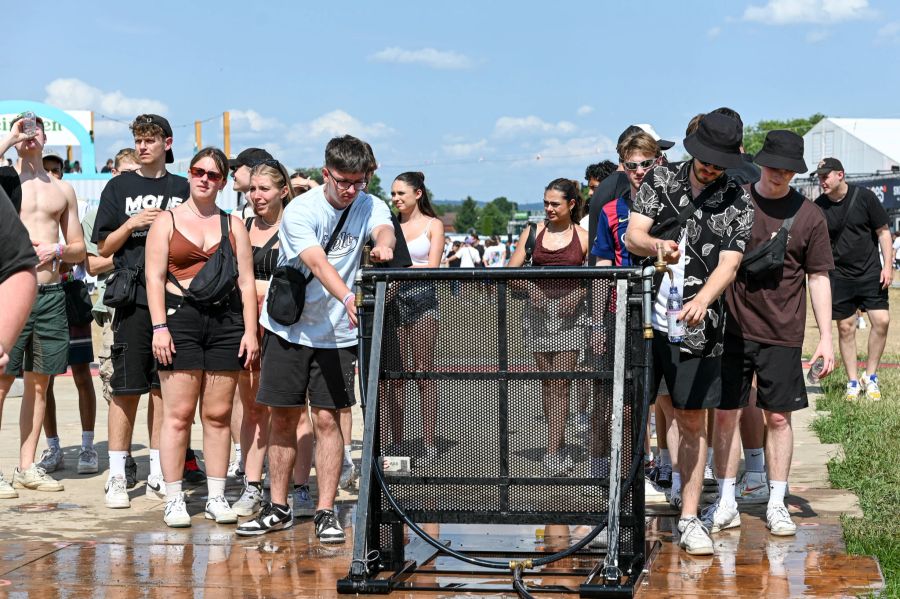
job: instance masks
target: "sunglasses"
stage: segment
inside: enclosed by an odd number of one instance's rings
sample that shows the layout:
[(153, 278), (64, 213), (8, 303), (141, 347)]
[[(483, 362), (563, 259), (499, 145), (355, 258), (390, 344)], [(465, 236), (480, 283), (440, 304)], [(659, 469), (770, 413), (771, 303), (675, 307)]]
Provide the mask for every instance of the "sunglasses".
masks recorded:
[(629, 161), (623, 162), (623, 165), (626, 170), (633, 171), (637, 170), (638, 168), (647, 169), (651, 167), (658, 159), (654, 158), (652, 159), (647, 159), (639, 162)]
[(201, 168), (195, 167), (191, 167), (189, 170), (190, 175), (196, 179), (200, 179), (206, 176), (210, 182), (215, 183), (222, 181), (224, 179), (224, 175), (216, 171), (209, 171)]
[(722, 167), (714, 164), (702, 161), (699, 161), (703, 166), (708, 168), (711, 169), (719, 171), (725, 171), (727, 167)]

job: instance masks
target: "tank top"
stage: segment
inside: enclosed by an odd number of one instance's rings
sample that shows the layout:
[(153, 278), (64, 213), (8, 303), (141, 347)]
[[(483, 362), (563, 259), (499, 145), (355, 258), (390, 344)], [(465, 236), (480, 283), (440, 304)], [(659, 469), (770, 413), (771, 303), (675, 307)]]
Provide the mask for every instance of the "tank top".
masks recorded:
[[(183, 235), (174, 225), (174, 215), (169, 211), (173, 221), (173, 234), (169, 244), (168, 271), (179, 281), (195, 277), (219, 246), (218, 242), (206, 252)], [(233, 251), (236, 246), (233, 234), (229, 229), (229, 238)]]
[(421, 234), (412, 240), (407, 240), (407, 245), (410, 257), (413, 265), (427, 265), (430, 251), (431, 243), (428, 233), (432, 219), (429, 220)]
[[(542, 243), (546, 227), (537, 235), (532, 257), (532, 264), (536, 266), (579, 266), (583, 264), (584, 256), (577, 231), (573, 228), (571, 242), (566, 246), (556, 250), (547, 250)], [(579, 284), (575, 281), (554, 281), (541, 281), (540, 286), (547, 298), (559, 298), (568, 294)]]
[[(256, 280), (265, 281), (270, 280), (274, 271), (277, 266), (279, 252), (278, 248), (271, 248), (266, 251), (264, 256), (257, 262), (259, 252), (262, 251), (262, 246), (252, 246), (254, 265), (254, 275)], [(245, 225), (248, 232), (249, 232), (256, 217), (248, 217), (245, 221)], [(278, 235), (276, 230), (275, 235)]]

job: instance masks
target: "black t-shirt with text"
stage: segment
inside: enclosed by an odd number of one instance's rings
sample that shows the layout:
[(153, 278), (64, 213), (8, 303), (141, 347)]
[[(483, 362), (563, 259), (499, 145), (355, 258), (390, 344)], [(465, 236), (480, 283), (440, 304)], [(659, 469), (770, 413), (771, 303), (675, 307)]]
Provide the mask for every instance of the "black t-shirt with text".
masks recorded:
[(17, 215), (21, 210), (22, 194), (20, 178), (17, 171), (11, 166), (0, 166), (0, 189), (5, 192), (14, 207)]
[[(876, 230), (888, 225), (888, 216), (880, 202), (873, 192), (863, 187), (848, 185), (847, 195), (839, 202), (832, 202), (824, 193), (814, 201), (824, 212), (832, 245), (835, 267), (834, 276), (844, 279), (865, 279), (878, 278), (881, 268)], [(848, 214), (848, 210), (854, 190), (858, 190), (852, 213)]]
[(0, 187), (0, 241), (0, 284), (17, 272), (37, 266), (38, 261), (27, 230), (21, 221), (5, 191)]
[[(162, 208), (165, 198), (169, 195), (169, 200), (165, 204), (166, 209), (174, 208), (186, 200), (190, 193), (188, 181), (183, 177), (169, 173), (159, 178), (146, 178), (134, 172), (126, 172), (111, 179), (102, 191), (91, 241), (95, 243), (105, 240), (109, 235), (126, 223), (129, 218), (150, 207)], [(144, 251), (148, 230), (135, 231), (114, 254), (114, 265), (118, 267), (144, 267)], [(146, 304), (146, 296), (144, 288), (139, 286), (137, 298), (138, 303)]]

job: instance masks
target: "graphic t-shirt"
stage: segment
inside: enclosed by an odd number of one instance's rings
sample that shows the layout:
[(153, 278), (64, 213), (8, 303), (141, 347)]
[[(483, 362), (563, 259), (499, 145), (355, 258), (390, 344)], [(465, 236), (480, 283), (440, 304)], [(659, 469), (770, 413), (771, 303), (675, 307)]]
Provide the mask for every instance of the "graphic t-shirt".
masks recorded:
[(484, 266), (491, 268), (502, 267), (504, 263), (505, 248), (501, 245), (494, 245), (496, 246), (487, 247), (483, 255)]
[[(866, 188), (849, 185), (846, 196), (840, 202), (833, 202), (823, 193), (814, 202), (824, 211), (830, 238), (839, 240), (834, 248), (835, 276), (842, 279), (878, 279), (881, 267), (876, 230), (889, 224), (888, 216), (875, 194)], [(854, 190), (858, 190), (857, 196), (852, 212), (848, 214), (849, 207)]]
[[(164, 207), (170, 209), (179, 205), (189, 197), (190, 193), (188, 181), (183, 177), (169, 173), (159, 178), (146, 178), (134, 172), (125, 172), (111, 179), (102, 191), (91, 238), (91, 242), (95, 244), (106, 239), (108, 235), (122, 226), (131, 217), (150, 207), (161, 208), (168, 193), (172, 195)], [(144, 250), (149, 229), (135, 231), (114, 254), (114, 265), (118, 267), (144, 267)], [(146, 305), (146, 292), (142, 284), (137, 289), (137, 302), (142, 305)]]
[(31, 242), (29, 234), (4, 190), (0, 187), (0, 241), (0, 284), (19, 271), (34, 267), (39, 263)]
[(726, 292), (726, 306), (727, 310), (726, 329), (728, 333), (760, 343), (789, 347), (802, 347), (806, 317), (806, 276), (811, 273), (829, 272), (834, 268), (826, 223), (821, 210), (793, 189), (784, 198), (770, 199), (762, 197), (753, 187), (752, 194), (755, 216), (747, 251), (767, 242), (778, 230), (799, 201), (800, 205), (790, 230), (783, 269), (780, 278), (773, 277), (760, 281), (748, 280), (740, 272)]
[[(263, 327), (291, 343), (320, 348), (350, 347), (357, 344), (356, 331), (350, 329), (346, 311), (340, 300), (328, 293), (317, 278), (313, 278), (306, 288), (305, 303), (300, 321), (292, 325), (285, 326), (269, 318), (266, 306), (263, 306), (260, 323)], [(303, 194), (302, 201), (293, 201), (285, 208), (278, 234), (280, 247), (278, 265), (294, 267), (308, 276), (309, 270), (299, 257), (302, 252), (315, 246), (325, 247), (343, 212), (332, 207), (325, 197), (325, 186), (319, 186)], [(352, 204), (346, 210), (350, 211), (328, 255), (328, 260), (346, 284), (352, 285), (359, 265), (362, 248), (376, 227), (383, 225), (392, 226), (391, 214), (383, 200), (361, 191)]]

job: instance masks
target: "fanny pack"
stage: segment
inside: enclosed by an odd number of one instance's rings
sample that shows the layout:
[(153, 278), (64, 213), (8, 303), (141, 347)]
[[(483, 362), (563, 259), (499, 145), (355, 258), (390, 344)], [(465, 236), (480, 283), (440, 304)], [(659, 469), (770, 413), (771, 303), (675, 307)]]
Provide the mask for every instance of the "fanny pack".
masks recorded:
[[(228, 301), (235, 289), (238, 275), (237, 261), (229, 239), (230, 219), (226, 213), (220, 210), (220, 223), (222, 235), (219, 246), (193, 279), (186, 290), (169, 271), (167, 275), (168, 279), (176, 285), (182, 292), (185, 298), (194, 304), (205, 307), (217, 307)], [(174, 214), (172, 216), (174, 228)]]
[(776, 276), (783, 268), (790, 229), (804, 199), (796, 198), (790, 216), (784, 220), (774, 236), (764, 243), (743, 254), (739, 272), (746, 280), (759, 280), (766, 279)]
[[(305, 304), (306, 287), (315, 276), (311, 273), (305, 277), (299, 270), (289, 266), (280, 266), (273, 271), (273, 275), (268, 290), (266, 307), (269, 317), (281, 325), (290, 326), (299, 321)], [(352, 204), (342, 214), (324, 249), (326, 257), (336, 241), (346, 219), (352, 208)]]

